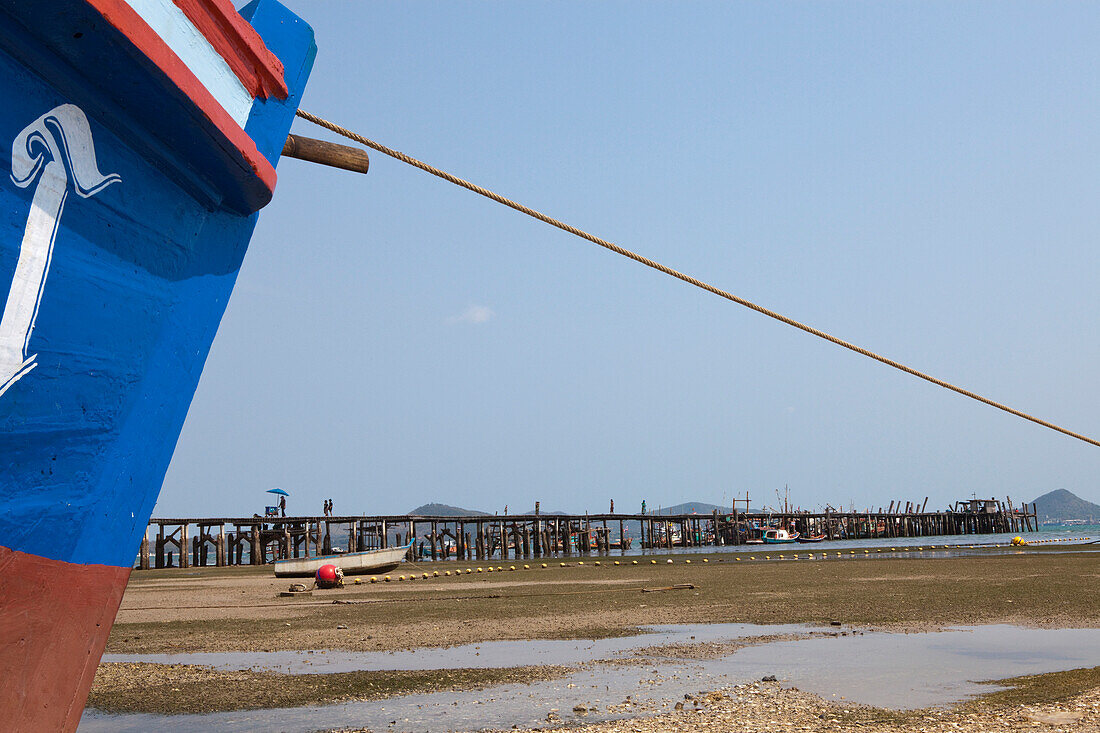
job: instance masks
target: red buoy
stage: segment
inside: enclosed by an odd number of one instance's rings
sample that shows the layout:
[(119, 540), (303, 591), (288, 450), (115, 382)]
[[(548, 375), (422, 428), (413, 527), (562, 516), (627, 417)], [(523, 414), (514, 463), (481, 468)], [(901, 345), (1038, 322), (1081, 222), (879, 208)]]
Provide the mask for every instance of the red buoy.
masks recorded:
[(317, 583), (323, 587), (326, 585), (330, 586), (335, 584), (337, 579), (337, 569), (335, 565), (331, 564), (327, 564), (320, 567), (317, 571), (315, 577)]

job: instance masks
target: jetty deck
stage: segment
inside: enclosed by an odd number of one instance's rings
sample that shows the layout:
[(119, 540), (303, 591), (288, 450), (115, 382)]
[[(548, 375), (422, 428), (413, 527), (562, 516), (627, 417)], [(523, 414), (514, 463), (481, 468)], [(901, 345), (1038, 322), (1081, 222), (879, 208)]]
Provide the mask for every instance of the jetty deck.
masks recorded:
[(151, 518), (135, 564), (138, 569), (199, 566), (260, 565), (284, 558), (309, 557), (398, 546), (414, 540), (408, 559), (473, 560), (566, 556), (629, 550), (738, 545), (757, 537), (761, 527), (774, 526), (829, 539), (874, 539), (1029, 532), (1039, 529), (1035, 505), (1016, 505), (1007, 500), (983, 499), (962, 501), (945, 511), (925, 512), (926, 504), (892, 502), (887, 511), (839, 512), (749, 512), (697, 514), (537, 514), (460, 516), (392, 515), (204, 517)]

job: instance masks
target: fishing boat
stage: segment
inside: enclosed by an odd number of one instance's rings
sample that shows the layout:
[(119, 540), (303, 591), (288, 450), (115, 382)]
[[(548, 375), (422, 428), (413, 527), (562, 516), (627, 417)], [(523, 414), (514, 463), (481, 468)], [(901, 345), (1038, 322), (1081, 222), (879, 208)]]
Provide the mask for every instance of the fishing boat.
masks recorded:
[(255, 0), (237, 11), (229, 0), (1, 0), (0, 5), (0, 141), (7, 150), (0, 179), (0, 304), (0, 718), (4, 731), (75, 731), (183, 422), (262, 207), (272, 199), (278, 163), (316, 54), (312, 28), (274, 0)]
[(795, 542), (799, 536), (798, 532), (789, 533), (787, 530), (780, 528), (769, 528), (764, 531), (762, 538), (764, 544), (785, 544)]
[(290, 558), (279, 560), (274, 563), (274, 573), (276, 577), (313, 577), (319, 568), (327, 564), (332, 564), (340, 568), (345, 575), (364, 574), (372, 572), (384, 572), (396, 568), (405, 558), (414, 543), (410, 542), (404, 546), (349, 553), (303, 558)]
[(795, 540), (799, 543), (818, 543), (823, 541), (826, 539), (826, 535), (797, 535)]
[(628, 536), (615, 540), (611, 540), (608, 545), (609, 549), (629, 550), (632, 546), (633, 538)]

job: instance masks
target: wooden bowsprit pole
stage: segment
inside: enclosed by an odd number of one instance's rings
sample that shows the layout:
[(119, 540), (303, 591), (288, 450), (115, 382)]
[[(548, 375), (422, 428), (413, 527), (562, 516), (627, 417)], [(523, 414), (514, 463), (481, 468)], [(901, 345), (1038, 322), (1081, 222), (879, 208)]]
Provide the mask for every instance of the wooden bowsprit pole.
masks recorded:
[(366, 174), (369, 168), (369, 158), (367, 152), (362, 149), (297, 135), (289, 134), (281, 155), (359, 173)]

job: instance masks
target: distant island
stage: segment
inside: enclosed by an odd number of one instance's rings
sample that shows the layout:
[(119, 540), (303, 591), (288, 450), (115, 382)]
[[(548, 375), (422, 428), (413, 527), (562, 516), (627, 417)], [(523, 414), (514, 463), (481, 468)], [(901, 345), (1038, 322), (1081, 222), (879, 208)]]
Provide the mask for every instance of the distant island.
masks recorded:
[(1035, 499), (1034, 502), (1040, 524), (1054, 524), (1070, 522), (1075, 524), (1082, 523), (1092, 524), (1100, 523), (1100, 505), (1087, 501), (1064, 489), (1059, 489), (1047, 493)]
[[(453, 517), (458, 518), (503, 517), (503, 511), (498, 514), (458, 507), (437, 502), (430, 502), (412, 509), (408, 514), (416, 516)], [(715, 511), (724, 515), (730, 513), (731, 508), (703, 502), (690, 501), (668, 507), (646, 506), (647, 515), (659, 516), (696, 514), (709, 516)], [(621, 523), (625, 536), (637, 538), (641, 535), (641, 522), (637, 520), (625, 520)], [(641, 503), (627, 505), (619, 504), (615, 507), (617, 514), (637, 514), (641, 512)], [(534, 514), (534, 506), (524, 508), (509, 507), (509, 515), (523, 515)], [(568, 514), (559, 510), (550, 511), (541, 506), (540, 511), (541, 516), (551, 517)], [(600, 514), (606, 512), (609, 506), (604, 506), (597, 509), (589, 508), (589, 513)], [(614, 537), (618, 538), (618, 526), (614, 528)]]
[(480, 511), (461, 508), (439, 503), (427, 503), (409, 511), (409, 515), (430, 516), (445, 516), (464, 517), (487, 516), (487, 512)]
[[(409, 515), (461, 517), (494, 516), (494, 513), (468, 509), (434, 502), (424, 504), (410, 511)], [(731, 509), (703, 502), (685, 502), (674, 506), (666, 507), (647, 506), (647, 513), (657, 515), (711, 514), (715, 509), (720, 513), (729, 513)], [(640, 513), (641, 509), (640, 503), (638, 506), (617, 506), (618, 514), (633, 514)], [(526, 509), (513, 508), (509, 514), (534, 514), (534, 507)], [(565, 511), (548, 511), (544, 508), (539, 512), (544, 515), (565, 515)], [(588, 509), (593, 513), (604, 513), (600, 510)]]
[(710, 514), (716, 510), (721, 514), (729, 514), (732, 508), (726, 508), (708, 503), (700, 502), (686, 502), (674, 506), (657, 508), (653, 507), (646, 507), (650, 513), (664, 515), (705, 514)]
[[(496, 516), (496, 513), (473, 510), (435, 502), (422, 505), (410, 511), (409, 515), (451, 517), (463, 517)], [(534, 514), (533, 507), (527, 510), (512, 510), (509, 514)], [(541, 514), (552, 515), (561, 515), (567, 513), (560, 511), (547, 511), (543, 510)]]

